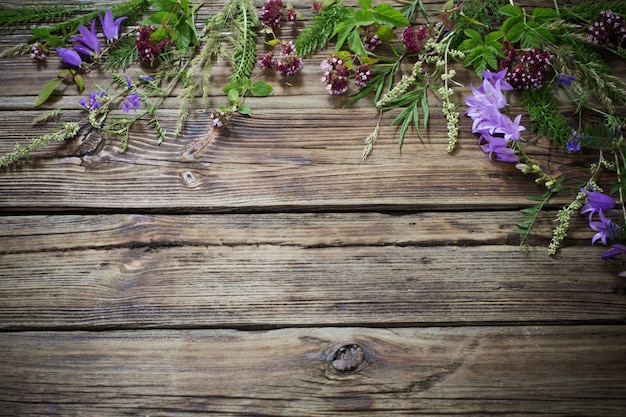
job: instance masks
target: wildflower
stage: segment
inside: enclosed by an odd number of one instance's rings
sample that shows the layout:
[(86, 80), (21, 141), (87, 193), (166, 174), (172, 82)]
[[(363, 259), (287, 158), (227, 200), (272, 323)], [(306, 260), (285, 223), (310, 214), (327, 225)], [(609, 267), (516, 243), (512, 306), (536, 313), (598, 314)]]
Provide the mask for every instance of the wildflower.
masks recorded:
[(580, 215), (590, 213), (589, 217), (591, 218), (593, 214), (605, 212), (610, 210), (614, 208), (616, 204), (613, 198), (607, 195), (600, 192), (594, 190), (590, 191), (586, 189), (579, 190), (586, 195), (588, 202), (581, 208)]
[(364, 48), (368, 51), (374, 51), (376, 47), (382, 43), (378, 36), (374, 31), (373, 25), (368, 25), (361, 28), (363, 33), (362, 41)]
[(589, 40), (601, 46), (605, 46), (611, 44), (611, 43), (619, 47), (623, 46), (626, 42), (626, 20), (622, 17), (614, 13), (610, 10), (602, 11), (600, 13), (598, 20), (593, 23), (589, 28)]
[[(500, 90), (509, 91), (514, 89), (506, 80), (507, 69), (503, 69), (497, 72), (492, 72), (487, 70), (483, 70), (483, 80), (487, 81), (491, 84), (495, 86), (497, 81), (499, 81)], [(479, 91), (484, 87), (480, 86)]]
[(141, 78), (139, 79), (146, 81), (151, 82), (149, 81), (154, 81), (154, 78), (148, 75), (142, 75), (138, 77)]
[(505, 55), (505, 59), (500, 62), (500, 69), (508, 69), (506, 80), (515, 90), (520, 90), (540, 87), (546, 72), (550, 64), (551, 54), (546, 51), (542, 51), (538, 48), (534, 48), (521, 54), (507, 41), (505, 41), (502, 49)]
[(100, 42), (97, 35), (96, 26), (96, 21), (92, 20), (91, 24), (91, 28), (89, 29), (82, 25), (78, 25), (78, 30), (82, 36), (73, 38), (70, 41), (83, 43), (81, 45), (76, 45), (74, 49), (86, 55), (92, 55), (99, 56), (101, 48)]
[(212, 125), (215, 127), (222, 127), (226, 121), (226, 113), (221, 109), (216, 109), (211, 113)]
[(592, 239), (592, 244), (595, 244), (596, 241), (601, 240), (606, 246), (606, 239), (616, 237), (619, 232), (619, 226), (611, 221), (605, 217), (602, 211), (599, 212), (600, 222), (589, 221), (589, 225), (591, 229), (597, 232)]
[(61, 57), (62, 61), (69, 65), (76, 67), (80, 67), (83, 63), (82, 59), (79, 54), (75, 51), (70, 49), (64, 48), (56, 48), (56, 52), (57, 51)]
[(626, 254), (626, 246), (621, 244), (613, 244), (609, 249), (602, 253), (601, 257), (605, 260), (616, 257), (617, 256)]
[(132, 86), (132, 81), (130, 77), (131, 76), (126, 75), (123, 77), (125, 77), (127, 84), (127, 89), (130, 89)]
[(156, 43), (152, 43), (151, 36), (156, 29), (152, 24), (147, 26), (141, 26), (137, 29), (138, 33), (135, 43), (139, 56), (141, 60), (151, 62), (158, 58), (158, 57), (167, 47), (171, 45), (171, 41), (168, 39), (164, 39)]
[(411, 26), (406, 27), (403, 31), (401, 38), (404, 45), (406, 53), (411, 54), (417, 53), (422, 50), (425, 39), (427, 35), (427, 29), (422, 25), (416, 30)]
[(489, 159), (504, 162), (519, 162), (519, 158), (510, 143), (519, 141), (521, 132), (526, 128), (520, 124), (521, 114), (513, 120), (499, 112), (506, 104), (506, 99), (502, 91), (502, 84), (509, 90), (511, 86), (505, 81), (506, 75), (506, 70), (495, 73), (486, 71), (482, 74), (484, 79), (480, 88), (471, 87), (473, 95), (466, 97), (466, 104), (469, 108), (465, 114), (473, 119), (472, 132), (481, 135), (478, 142), (483, 151), (489, 154)]
[(355, 77), (355, 85), (362, 87), (366, 87), (372, 77), (372, 71), (368, 65), (362, 64), (357, 67), (357, 73)]
[(348, 79), (350, 74), (349, 68), (345, 65), (340, 57), (334, 55), (329, 58), (320, 64), (321, 68), (325, 70), (325, 72), (321, 80), (327, 84), (326, 88), (329, 94), (334, 95), (340, 95), (347, 92), (349, 83)]
[(566, 75), (562, 73), (557, 74), (557, 81), (561, 86), (570, 87), (572, 84), (576, 79), (576, 77), (572, 75)]
[(83, 99), (79, 99), (78, 102), (79, 105), (87, 110), (94, 110), (100, 108), (101, 104), (100, 99), (105, 95), (106, 91), (104, 90), (95, 90), (90, 94), (88, 98), (88, 102)]
[(283, 41), (281, 44), (281, 54), (284, 55), (291, 55), (295, 54), (295, 47), (293, 41), (285, 42)]
[(37, 42), (33, 44), (31, 49), (30, 58), (34, 60), (45, 60), (46, 58), (46, 49), (38, 42)]
[(570, 136), (567, 142), (565, 147), (566, 151), (571, 152), (579, 152), (581, 149), (581, 144), (582, 140), (587, 138), (588, 136), (587, 135), (583, 133), (579, 133), (575, 130)]
[(258, 58), (258, 62), (259, 66), (263, 69), (272, 68), (274, 68), (275, 62), (272, 53), (267, 53)]
[(525, 130), (525, 127), (520, 125), (520, 121), (522, 116), (520, 113), (513, 122), (509, 117), (504, 116), (501, 118), (501, 122), (500, 126), (496, 127), (495, 132), (502, 133), (507, 141), (516, 141), (520, 139), (520, 133)]
[(322, 10), (323, 6), (322, 2), (317, 0), (314, 0), (312, 4), (312, 8), (315, 12), (319, 13)]
[(519, 158), (515, 153), (514, 149), (508, 147), (508, 141), (503, 138), (487, 134), (483, 134), (479, 139), (479, 144), (484, 152), (489, 154), (489, 159), (504, 162), (519, 162)]
[(128, 17), (120, 17), (114, 20), (112, 11), (109, 8), (105, 13), (104, 19), (100, 14), (99, 17), (102, 26), (102, 30), (106, 39), (109, 42), (115, 41), (119, 39), (119, 31), (121, 23), (124, 20)]
[(286, 21), (290, 23), (296, 23), (297, 21), (298, 16), (296, 12), (293, 8), (293, 7), (289, 5), (289, 7), (287, 11), (287, 14)]
[(132, 107), (134, 111), (135, 110), (136, 110), (140, 107), (140, 103), (139, 96), (136, 92), (135, 94), (128, 95), (124, 101), (123, 102), (123, 111), (124, 113), (128, 113)]
[(263, 6), (260, 13), (260, 17), (264, 25), (273, 29), (277, 29), (280, 28), (284, 10), (283, 5), (281, 0), (268, 0)]
[(295, 75), (297, 73), (301, 70), (303, 65), (301, 56), (293, 55), (283, 59), (279, 59), (275, 61), (274, 69), (279, 72), (287, 76)]

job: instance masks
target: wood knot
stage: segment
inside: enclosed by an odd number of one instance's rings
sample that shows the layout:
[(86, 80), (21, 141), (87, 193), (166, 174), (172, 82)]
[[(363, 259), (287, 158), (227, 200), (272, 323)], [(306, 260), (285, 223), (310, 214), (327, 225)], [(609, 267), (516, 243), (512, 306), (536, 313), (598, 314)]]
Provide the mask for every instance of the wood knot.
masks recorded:
[(346, 344), (337, 349), (333, 356), (332, 365), (334, 369), (340, 372), (348, 372), (356, 369), (363, 363), (365, 354), (363, 348), (356, 344)]
[(186, 186), (193, 187), (198, 185), (199, 183), (196, 177), (193, 172), (189, 171), (185, 171), (180, 174), (183, 181)]

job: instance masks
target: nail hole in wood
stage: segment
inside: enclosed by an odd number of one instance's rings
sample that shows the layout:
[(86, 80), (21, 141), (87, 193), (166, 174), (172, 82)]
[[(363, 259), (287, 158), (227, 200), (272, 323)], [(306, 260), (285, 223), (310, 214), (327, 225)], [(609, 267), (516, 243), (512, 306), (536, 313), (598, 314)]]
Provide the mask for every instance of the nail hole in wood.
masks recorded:
[(358, 368), (364, 360), (364, 351), (358, 344), (348, 344), (347, 345), (341, 346), (335, 353), (333, 357), (332, 365), (334, 369), (340, 372), (349, 372)]

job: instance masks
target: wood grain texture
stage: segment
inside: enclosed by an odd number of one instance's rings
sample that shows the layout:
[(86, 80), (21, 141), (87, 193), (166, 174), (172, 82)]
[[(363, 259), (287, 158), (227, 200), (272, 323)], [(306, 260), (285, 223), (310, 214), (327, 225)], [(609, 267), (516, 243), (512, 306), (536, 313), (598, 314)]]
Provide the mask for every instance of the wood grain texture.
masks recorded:
[[(74, 140), (50, 145), (0, 174), (0, 416), (370, 416), (626, 416), (626, 281), (616, 276), (619, 266), (605, 265), (599, 255), (604, 247), (588, 245), (592, 235), (585, 217), (573, 217), (565, 248), (554, 258), (546, 256), (557, 207), (568, 199), (555, 199), (536, 223), (528, 257), (519, 251), (513, 224), (521, 219), (518, 209), (531, 205), (525, 197), (544, 191), (509, 164), (491, 163), (477, 145), (468, 118), (462, 118), (458, 150), (447, 156), (447, 133), (438, 100), (431, 98), (430, 126), (422, 141), (410, 132), (401, 152), (396, 145), (397, 129), (388, 126), (397, 113), (385, 114), (380, 138), (369, 161), (360, 162), (364, 138), (373, 130), (378, 115), (368, 100), (344, 110), (345, 98), (327, 96), (322, 84), (319, 64), (331, 51), (326, 49), (306, 57), (301, 77), (287, 79), (258, 71), (254, 74), (274, 86), (272, 97), (249, 100), (253, 118), (236, 117), (225, 130), (210, 131), (209, 110), (228, 102), (219, 88), (227, 83), (229, 67), (217, 63), (209, 102), (195, 102), (183, 134), (157, 145), (153, 133), (141, 122), (132, 131), (128, 152), (121, 153), (119, 141), (85, 131)], [(83, 115), (76, 105), (81, 94), (69, 87), (39, 110), (32, 107), (40, 88), (61, 69), (55, 59), (36, 67), (27, 56), (0, 60), (0, 155), (50, 129), (31, 122), (47, 108), (60, 106), (66, 119), (79, 120)], [(554, 175), (576, 176), (590, 161), (551, 148), (546, 138), (527, 135), (532, 144), (526, 150)], [(344, 373), (332, 365), (342, 346), (361, 346), (364, 362)], [(0, 50), (28, 41), (28, 27), (0, 28)], [(456, 101), (462, 104), (477, 76), (457, 65)], [(169, 133), (174, 129), (178, 105), (175, 91), (158, 115)], [(314, 15), (309, 0), (294, 0), (294, 7), (305, 17), (296, 28), (303, 29)], [(57, 4), (57, 0), (6, 0), (0, 7)], [(86, 75), (86, 91), (111, 82), (100, 72)], [(205, 2), (199, 21), (219, 9), (224, 0)], [(509, 94), (510, 114), (522, 112), (518, 98)], [(428, 11), (437, 12), (443, 1), (423, 0)], [(530, 0), (518, 3), (524, 7), (546, 6), (544, 1)], [(127, 72), (135, 76), (150, 69), (136, 65)], [(281, 39), (291, 40), (298, 31), (284, 30)], [(570, 118), (573, 108), (565, 106), (558, 111)]]
[[(0, 344), (0, 413), (7, 415), (187, 416), (192, 415), (300, 416), (395, 415), (477, 415), (619, 415), (624, 411), (626, 335), (624, 327), (605, 326), (551, 327), (521, 327), (415, 328), (389, 329), (339, 328), (294, 329), (252, 333), (224, 330), (104, 332), (4, 333)], [(352, 372), (338, 372), (332, 365), (335, 352), (344, 344), (358, 344), (364, 351), (364, 362)]]
[(0, 256), (4, 268), (0, 273), (0, 327), (7, 329), (56, 328), (85, 329), (175, 327), (197, 326), (204, 327), (255, 327), (312, 326), (319, 324), (398, 325), (403, 324), (518, 322), (591, 321), (623, 322), (626, 318), (626, 297), (620, 293), (624, 282), (602, 267), (598, 254), (584, 247), (565, 248), (558, 259), (549, 259), (544, 254), (522, 255), (517, 247), (495, 246), (461, 247), (454, 246), (424, 247), (371, 246), (312, 248), (272, 245), (247, 245), (243, 246), (184, 246), (42, 252), (31, 256), (8, 254)]

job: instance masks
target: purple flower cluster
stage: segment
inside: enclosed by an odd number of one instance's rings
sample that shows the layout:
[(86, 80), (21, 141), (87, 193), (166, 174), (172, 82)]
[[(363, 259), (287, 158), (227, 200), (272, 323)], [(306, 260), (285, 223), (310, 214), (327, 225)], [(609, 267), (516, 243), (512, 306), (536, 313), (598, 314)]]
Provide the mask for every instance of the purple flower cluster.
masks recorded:
[[(343, 58), (337, 55), (333, 55), (321, 63), (320, 66), (325, 72), (320, 81), (326, 83), (326, 88), (329, 94), (334, 95), (339, 95), (344, 94), (348, 91), (349, 83), (349, 78), (351, 74), (350, 66), (345, 64)], [(360, 87), (366, 87), (371, 79), (373, 75), (372, 71), (369, 65), (365, 64), (361, 64), (356, 67), (355, 84)]]
[(360, 87), (366, 87), (371, 79), (373, 74), (372, 73), (370, 66), (365, 64), (362, 64), (357, 67), (355, 78), (355, 84)]
[(146, 62), (153, 62), (161, 53), (165, 51), (167, 47), (172, 45), (172, 42), (168, 39), (163, 39), (155, 43), (151, 38), (152, 33), (157, 29), (152, 25), (147, 25), (145, 26), (141, 26), (137, 28), (138, 35), (135, 41), (135, 43), (140, 59)]
[(503, 91), (512, 90), (512, 86), (506, 81), (506, 70), (502, 70), (496, 73), (484, 70), (483, 75), (484, 81), (480, 87), (476, 89), (472, 86), (473, 95), (466, 97), (466, 104), (469, 108), (466, 113), (473, 121), (472, 132), (480, 135), (478, 143), (483, 151), (489, 154), (489, 159), (504, 162), (518, 162), (519, 159), (511, 145), (520, 139), (520, 133), (526, 129), (520, 125), (521, 115), (519, 115), (513, 120), (499, 111), (506, 106), (506, 100)]
[(103, 98), (106, 92), (105, 90), (96, 90), (89, 94), (88, 101), (82, 98), (78, 100), (78, 104), (82, 107), (87, 110), (94, 110), (100, 108), (102, 104), (100, 100)]
[(334, 55), (319, 64), (325, 72), (321, 80), (321, 81), (327, 83), (326, 88), (329, 94), (334, 95), (339, 95), (344, 94), (348, 91), (350, 71), (349, 67), (345, 65), (343, 59), (336, 55)]
[(402, 33), (401, 39), (403, 43), (405, 48), (405, 52), (409, 54), (413, 54), (417, 53), (422, 50), (425, 40), (428, 34), (426, 27), (422, 25), (417, 30), (413, 27), (409, 26), (404, 29)]
[(362, 36), (362, 41), (365, 49), (370, 52), (375, 50), (377, 46), (381, 44), (383, 40), (380, 40), (378, 36), (375, 32), (375, 29), (373, 25), (361, 26)]
[(580, 152), (582, 145), (582, 140), (588, 139), (589, 136), (585, 133), (574, 131), (570, 136), (567, 142), (565, 147), (566, 151), (575, 153), (576, 152)]
[(32, 45), (31, 49), (30, 58), (34, 60), (38, 60), (41, 61), (46, 59), (46, 54), (47, 52), (45, 48), (41, 43), (37, 42)]
[(576, 77), (572, 75), (568, 75), (561, 73), (560, 72), (557, 76), (557, 81), (559, 85), (566, 87), (571, 87), (572, 83), (576, 80)]
[(268, 0), (263, 6), (260, 12), (260, 18), (262, 21), (264, 26), (275, 30), (280, 28), (282, 20), (286, 12), (286, 16), (285, 20), (290, 23), (297, 23), (297, 14), (291, 5), (286, 11), (283, 5), (282, 0)]
[(607, 11), (601, 11), (598, 20), (593, 23), (589, 28), (589, 40), (599, 45), (604, 46), (611, 44), (621, 47), (626, 46), (626, 20), (622, 17), (609, 10)]
[[(76, 67), (80, 67), (83, 62), (81, 55), (92, 58), (100, 55), (101, 50), (101, 46), (96, 29), (96, 19), (92, 20), (90, 28), (80, 25), (77, 27), (81, 36), (70, 39), (74, 44), (73, 49), (63, 48), (57, 48), (56, 50), (66, 64)], [(107, 42), (112, 42), (119, 39), (119, 31), (121, 23), (127, 17), (114, 18), (111, 10), (107, 10), (104, 17), (99, 14), (99, 19), (101, 23), (102, 31)]]
[(508, 71), (506, 81), (516, 90), (520, 90), (534, 88), (540, 88), (546, 72), (549, 67), (551, 58), (550, 52), (542, 51), (538, 48), (534, 48), (524, 52), (517, 50), (506, 40), (503, 45), (503, 50), (505, 57), (499, 64), (499, 70), (505, 69)]
[[(579, 190), (587, 196), (587, 203), (581, 208), (580, 215), (589, 213), (589, 225), (592, 230), (596, 232), (592, 239), (592, 244), (599, 240), (605, 245), (607, 244), (607, 239), (613, 239), (617, 238), (621, 230), (620, 226), (604, 215), (604, 213), (614, 208), (616, 204), (613, 198), (607, 195), (597, 191), (590, 191), (586, 189)], [(619, 253), (609, 256), (613, 251), (609, 250), (602, 254), (602, 258), (606, 258), (618, 255)], [(593, 217), (597, 214), (599, 221), (594, 221)]]
[(274, 57), (272, 52), (267, 53), (258, 58), (258, 62), (259, 66), (264, 69), (273, 69), (284, 75), (289, 76), (297, 74), (303, 68), (303, 62), (301, 57), (297, 55), (293, 41), (281, 42), (281, 55), (277, 58)]

